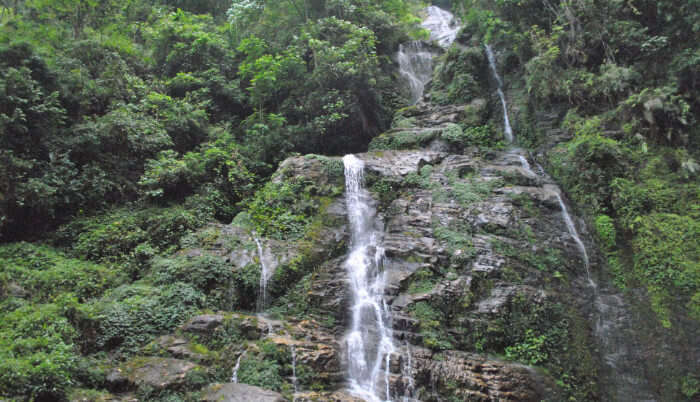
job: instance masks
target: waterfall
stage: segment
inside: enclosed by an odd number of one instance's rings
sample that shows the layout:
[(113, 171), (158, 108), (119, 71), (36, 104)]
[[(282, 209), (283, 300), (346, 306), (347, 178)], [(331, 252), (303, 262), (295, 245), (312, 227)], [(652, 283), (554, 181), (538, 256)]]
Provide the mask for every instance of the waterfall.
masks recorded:
[(296, 396), (298, 393), (298, 381), (296, 371), (296, 352), (295, 347), (294, 345), (290, 345), (292, 361), (292, 379), (294, 388), (293, 401), (294, 402), (295, 402), (297, 398)]
[(397, 57), (399, 65), (399, 72), (406, 82), (411, 96), (410, 100), (411, 104), (415, 104), (422, 97), (426, 83), (432, 78), (432, 61), (433, 55), (424, 43), (419, 41), (414, 41), (407, 44), (400, 44), (399, 51)]
[(412, 356), (410, 348), (410, 345), (407, 340), (405, 344), (406, 350), (406, 364), (404, 364), (402, 372), (403, 377), (408, 380), (408, 384), (404, 393), (404, 402), (409, 402), (415, 393), (415, 381), (413, 377)]
[(421, 26), (429, 31), (430, 31), (430, 40), (436, 42), (441, 46), (445, 48), (449, 47), (455, 40), (459, 30), (459, 26), (456, 21), (453, 14), (436, 6), (430, 6), (426, 8), (427, 18), (422, 22)]
[(558, 201), (562, 212), (562, 215), (566, 225), (568, 231), (575, 241), (583, 258), (589, 284), (591, 286), (595, 289), (596, 285), (592, 279), (590, 275), (590, 264), (588, 254), (585, 246), (583, 242), (579, 236), (576, 229), (571, 217), (569, 214), (565, 204), (562, 199), (560, 194), (557, 191), (556, 196)]
[(497, 92), (501, 102), (503, 110), (504, 120), (505, 134), (505, 138), (508, 143), (512, 143), (514, 138), (512, 128), (510, 124), (508, 113), (507, 104), (503, 90), (503, 83), (498, 73), (494, 54), (491, 46), (487, 44), (485, 47), (490, 67), (497, 84)]
[[(423, 95), (425, 87), (432, 77), (433, 66), (432, 60), (436, 53), (429, 45), (421, 41), (415, 41), (399, 45), (397, 57), (400, 74), (405, 81), (410, 92), (410, 100), (411, 104), (417, 103)], [(459, 29), (457, 22), (452, 14), (435, 6), (431, 6), (425, 9), (427, 16), (422, 23), (422, 27), (430, 31), (430, 40), (437, 42), (441, 47), (448, 48), (455, 40)]]
[(254, 240), (256, 244), (261, 267), (260, 281), (258, 298), (257, 303), (257, 309), (260, 313), (265, 310), (267, 299), (267, 284), (273, 273), (269, 266), (269, 264), (264, 251), (261, 240), (257, 237), (255, 237)]
[(525, 157), (521, 155), (518, 155), (519, 159), (521, 163), (522, 168), (526, 170), (529, 173), (536, 176), (537, 175), (533, 172), (529, 163)]
[(351, 327), (346, 337), (347, 356), (349, 372), (350, 391), (359, 397), (373, 402), (382, 400), (377, 391), (382, 375), (382, 363), (384, 363), (384, 380), (386, 384), (383, 397), (387, 400), (391, 399), (388, 383), (389, 373), (389, 358), (394, 349), (390, 324), (390, 313), (383, 298), (386, 278), (383, 268), (384, 250), (381, 245), (381, 231), (376, 228), (376, 212), (369, 194), (364, 187), (364, 162), (352, 155), (348, 155), (343, 158), (345, 170), (347, 212), (351, 233), (349, 254), (344, 264), (349, 276), (350, 288), (352, 293), (351, 316)]
[(238, 357), (232, 372), (232, 376), (230, 382), (234, 383), (238, 383), (238, 373), (240, 366), (242, 358), (246, 355), (247, 351), (243, 351)]

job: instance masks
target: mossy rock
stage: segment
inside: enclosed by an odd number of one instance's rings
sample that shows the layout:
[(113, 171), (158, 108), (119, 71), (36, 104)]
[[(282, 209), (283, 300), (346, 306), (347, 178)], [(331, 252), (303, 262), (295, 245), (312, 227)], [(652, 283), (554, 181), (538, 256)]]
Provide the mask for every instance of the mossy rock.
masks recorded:
[(373, 139), (369, 146), (369, 151), (392, 150), (400, 150), (419, 149), (427, 146), (440, 135), (441, 130), (437, 129), (414, 129), (412, 130), (399, 130), (387, 132)]
[(476, 98), (466, 105), (464, 109), (464, 117), (462, 123), (467, 127), (480, 126), (486, 123), (488, 119), (488, 103), (485, 99), (481, 98)]
[(161, 390), (170, 389), (191, 389), (202, 383), (201, 378), (207, 376), (206, 369), (192, 362), (178, 359), (157, 357), (135, 357), (119, 367), (115, 368), (107, 377), (107, 381), (112, 390), (135, 389)]

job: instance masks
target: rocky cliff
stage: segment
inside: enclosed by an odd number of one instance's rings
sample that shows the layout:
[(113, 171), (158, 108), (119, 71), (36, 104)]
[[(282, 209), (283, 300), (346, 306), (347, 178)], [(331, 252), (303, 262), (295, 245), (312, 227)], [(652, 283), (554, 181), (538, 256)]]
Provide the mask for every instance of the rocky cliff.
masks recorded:
[[(396, 353), (389, 360), (391, 398), (407, 397), (422, 400), (501, 400), (524, 401), (558, 400), (566, 395), (581, 400), (598, 398), (596, 349), (589, 318), (592, 312), (592, 297), (581, 251), (566, 225), (558, 199), (564, 195), (545, 173), (531, 169), (528, 153), (518, 149), (500, 150), (470, 147), (459, 124), (474, 117), (474, 109), (487, 104), (479, 98), (468, 105), (437, 106), (425, 102), (398, 112), (399, 126), (374, 140), (369, 153), (355, 155), (365, 163), (366, 184), (377, 207), (377, 225), (383, 228), (387, 279), (385, 299), (390, 309)], [(242, 279), (232, 282), (227, 298), (233, 308), (254, 309), (262, 260), (274, 271), (268, 284), (270, 302), (263, 315), (241, 315), (225, 311), (195, 318), (171, 336), (162, 337), (144, 349), (144, 355), (169, 357), (141, 357), (115, 370), (112, 381), (115, 392), (144, 388), (178, 387), (178, 382), (197, 370), (219, 371), (217, 378), (227, 379), (235, 369), (238, 381), (274, 389), (295, 400), (353, 400), (344, 390), (348, 362), (343, 338), (348, 327), (349, 307), (348, 280), (344, 264), (349, 237), (340, 158), (300, 155), (282, 163), (270, 186), (277, 188), (293, 187), (298, 194), (286, 201), (288, 209), (308, 218), (297, 233), (272, 230), (286, 216), (262, 213), (262, 206), (235, 220), (231, 225), (213, 225), (196, 234), (182, 254), (191, 260), (213, 256), (224, 259)], [(214, 391), (234, 395), (239, 389), (225, 384)], [(588, 245), (585, 226), (574, 222)]]

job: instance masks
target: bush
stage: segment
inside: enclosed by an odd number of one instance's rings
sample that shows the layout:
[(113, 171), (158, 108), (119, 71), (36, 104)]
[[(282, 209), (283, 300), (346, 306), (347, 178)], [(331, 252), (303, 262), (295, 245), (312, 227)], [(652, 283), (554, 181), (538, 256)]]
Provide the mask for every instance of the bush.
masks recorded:
[(152, 273), (148, 276), (153, 279), (156, 285), (166, 286), (170, 284), (180, 282), (189, 284), (206, 296), (206, 307), (214, 309), (224, 309), (230, 306), (230, 295), (233, 276), (230, 264), (226, 263), (223, 258), (213, 256), (191, 257), (157, 258), (153, 263)]
[(606, 215), (598, 215), (595, 220), (595, 226), (597, 237), (601, 246), (607, 251), (613, 250), (616, 246), (616, 231), (613, 219)]
[(596, 213), (605, 212), (611, 208), (611, 184), (614, 179), (620, 177), (629, 166), (631, 157), (628, 150), (618, 141), (601, 135), (601, 121), (596, 119), (578, 121), (570, 125), (576, 132), (576, 138), (563, 146), (559, 146), (550, 157), (553, 175), (559, 178), (567, 189), (568, 194), (580, 205), (586, 207), (589, 213)]
[(27, 293), (31, 299), (42, 302), (47, 302), (64, 292), (70, 292), (76, 296), (82, 301), (101, 296), (106, 290), (124, 281), (124, 273), (117, 269), (66, 257), (58, 251), (47, 246), (41, 246), (24, 243), (17, 243), (0, 247), (0, 259), (3, 263), (0, 267), (0, 279), (0, 284), (5, 286), (10, 282)]
[[(656, 298), (656, 305), (662, 310), (676, 304), (670, 297), (679, 298), (685, 302), (681, 305), (688, 304), (700, 288), (700, 222), (690, 218), (672, 214), (659, 213), (638, 218), (636, 229), (636, 236), (633, 242), (635, 270), (638, 276)], [(670, 321), (665, 323), (670, 326)]]
[(263, 188), (258, 191), (252, 200), (248, 204), (248, 213), (258, 235), (280, 239), (293, 239), (301, 237), (311, 222), (311, 217), (318, 211), (319, 203), (310, 193), (313, 188), (313, 184), (304, 182), (295, 178), (289, 180), (268, 182)]
[(480, 94), (487, 93), (488, 83), (488, 68), (483, 50), (479, 47), (470, 47), (463, 50), (459, 47), (453, 46), (443, 58), (440, 64), (435, 67), (434, 78), (431, 89), (433, 101), (441, 104), (462, 103), (468, 102)]
[(443, 131), (441, 136), (452, 145), (460, 149), (463, 149), (469, 146), (491, 147), (495, 147), (503, 145), (501, 139), (495, 137), (496, 132), (490, 125), (471, 127), (469, 127), (463, 130), (458, 124), (451, 124)]
[(159, 252), (174, 248), (179, 244), (180, 238), (205, 224), (210, 217), (199, 214), (195, 211), (176, 206), (169, 208), (149, 208), (135, 211), (127, 208), (114, 210), (104, 215), (78, 219), (60, 228), (55, 235), (55, 241), (58, 245), (70, 246), (72, 255), (96, 261), (113, 262), (121, 262), (133, 256), (139, 247), (143, 248), (146, 244)]
[(27, 305), (0, 316), (0, 395), (14, 395), (37, 400), (60, 400), (68, 388), (73, 385), (74, 373), (79, 357), (74, 343), (78, 335), (66, 317), (66, 306), (58, 304), (45, 304), (41, 305)]
[(94, 344), (87, 344), (88, 349), (100, 349), (111, 350), (118, 349), (125, 352), (134, 352), (141, 346), (149, 342), (153, 337), (167, 332), (182, 324), (192, 315), (204, 306), (205, 296), (200, 292), (187, 283), (176, 282), (162, 287), (156, 287), (140, 283), (121, 286), (108, 293), (103, 299), (91, 306), (86, 307), (86, 322), (82, 324), (96, 333)]

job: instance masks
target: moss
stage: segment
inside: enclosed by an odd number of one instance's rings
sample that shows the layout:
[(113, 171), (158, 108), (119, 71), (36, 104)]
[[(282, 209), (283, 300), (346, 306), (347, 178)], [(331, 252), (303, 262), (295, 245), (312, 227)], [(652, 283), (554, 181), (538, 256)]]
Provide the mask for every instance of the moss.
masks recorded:
[(477, 96), (488, 92), (488, 68), (483, 50), (479, 47), (469, 47), (464, 49), (454, 46), (439, 61), (435, 69), (433, 82), (431, 90), (431, 99), (438, 104), (458, 104), (468, 102)]
[(495, 130), (490, 125), (474, 126), (463, 128), (457, 124), (450, 124), (441, 134), (441, 138), (445, 140), (458, 152), (470, 146), (476, 146), (490, 148), (503, 148), (503, 144), (502, 140)]
[(344, 177), (344, 166), (342, 160), (339, 158), (333, 158), (321, 155), (310, 154), (303, 157), (306, 159), (311, 159), (318, 160), (321, 164), (323, 168), (324, 173), (328, 176), (331, 181), (340, 179)]
[(370, 187), (370, 191), (374, 194), (374, 198), (378, 200), (380, 204), (379, 209), (385, 211), (391, 204), (395, 200), (400, 196), (400, 183), (388, 179), (384, 177), (382, 177), (373, 181)]
[(437, 283), (437, 279), (432, 271), (428, 269), (421, 269), (412, 274), (410, 283), (406, 291), (410, 294), (427, 293), (431, 291)]
[(444, 350), (453, 348), (452, 344), (449, 339), (444, 323), (445, 319), (440, 310), (435, 309), (431, 304), (425, 301), (420, 301), (409, 306), (409, 311), (412, 317), (418, 320), (419, 324), (419, 331), (422, 338), (424, 346), (434, 350)]
[[(381, 135), (373, 139), (369, 146), (369, 151), (392, 150), (397, 150), (416, 149), (425, 147), (433, 140), (439, 136), (441, 131), (436, 129), (426, 129), (417, 131), (412, 130), (402, 131), (392, 131)], [(405, 129), (410, 127), (401, 127)]]

